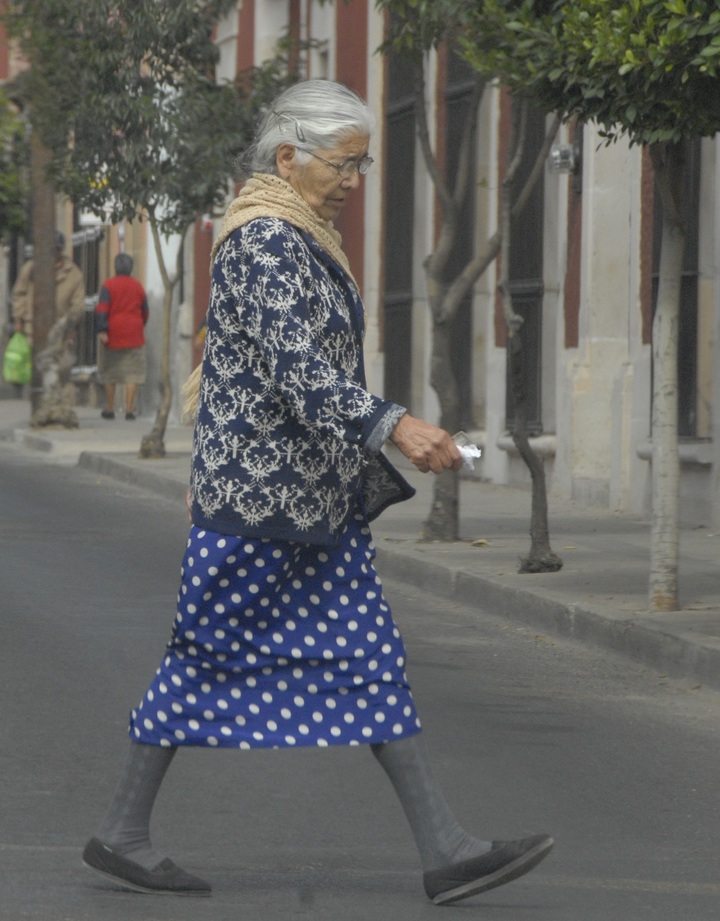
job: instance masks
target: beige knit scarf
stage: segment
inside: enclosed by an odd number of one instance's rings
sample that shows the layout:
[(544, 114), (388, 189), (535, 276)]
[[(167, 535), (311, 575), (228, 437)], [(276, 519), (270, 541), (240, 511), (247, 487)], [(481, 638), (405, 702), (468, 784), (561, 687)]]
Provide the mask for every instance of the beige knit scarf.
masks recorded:
[[(310, 234), (316, 241), (340, 266), (357, 288), (357, 283), (352, 275), (347, 258), (341, 247), (341, 236), (330, 221), (323, 220), (285, 180), (275, 175), (255, 173), (246, 183), (238, 195), (231, 203), (225, 213), (220, 233), (213, 245), (210, 259), (211, 271), (218, 248), (233, 231), (258, 218), (279, 218)], [(183, 411), (186, 416), (193, 418), (196, 414), (200, 387), (201, 369), (201, 364), (193, 372), (184, 385), (181, 392), (184, 399)]]
[(233, 231), (255, 219), (268, 217), (281, 219), (310, 234), (331, 256), (341, 267), (357, 287), (351, 272), (347, 258), (341, 247), (341, 236), (330, 221), (324, 221), (284, 179), (274, 175), (255, 173), (248, 181), (226, 211), (220, 233), (213, 246), (210, 261), (212, 266), (218, 248)]

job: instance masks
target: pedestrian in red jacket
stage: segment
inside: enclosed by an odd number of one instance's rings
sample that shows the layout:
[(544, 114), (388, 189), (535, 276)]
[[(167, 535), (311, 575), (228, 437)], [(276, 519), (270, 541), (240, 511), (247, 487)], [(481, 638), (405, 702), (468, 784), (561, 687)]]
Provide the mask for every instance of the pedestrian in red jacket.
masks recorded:
[(102, 286), (96, 311), (97, 330), (102, 345), (100, 367), (101, 379), (105, 387), (106, 407), (101, 414), (104, 419), (114, 419), (115, 388), (117, 384), (125, 384), (125, 419), (135, 420), (135, 404), (138, 385), (146, 382), (146, 362), (144, 328), (148, 318), (148, 308), (145, 290), (138, 280), (132, 278), (133, 260), (127, 253), (119, 253), (115, 259), (115, 277), (107, 280)]

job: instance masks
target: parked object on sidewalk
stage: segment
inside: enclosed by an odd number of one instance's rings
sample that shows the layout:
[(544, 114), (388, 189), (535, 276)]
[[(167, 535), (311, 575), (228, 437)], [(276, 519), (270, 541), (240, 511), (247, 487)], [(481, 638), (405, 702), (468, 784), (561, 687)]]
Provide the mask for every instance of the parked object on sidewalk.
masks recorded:
[[(454, 901), (517, 878), (549, 853), (551, 837), (495, 845), (467, 833), (455, 819), (432, 773), (405, 668), (405, 648), (376, 574), (369, 522), (394, 503), (410, 498), (415, 492), (381, 452), (388, 439), (422, 472), (461, 469), (462, 455), (449, 433), (368, 392), (363, 369), (364, 309), (332, 221), (373, 161), (367, 151), (373, 121), (363, 102), (347, 88), (323, 79), (294, 85), (278, 97), (267, 112), (251, 152), (253, 174), (229, 208), (213, 253), (213, 273), (203, 363), (191, 378), (188, 395), (196, 416), (190, 492), (191, 527), (183, 561), (176, 619), (162, 663), (130, 722), (130, 752), (110, 808), (84, 852), (84, 863), (121, 884), (147, 892), (188, 894), (187, 876), (153, 848), (148, 831), (153, 804), (171, 762), (181, 746), (245, 749), (368, 745), (394, 787), (418, 846), (428, 894), (436, 901)], [(210, 885), (191, 876), (193, 893), (206, 892)]]
[(6, 347), (3, 359), (3, 379), (9, 383), (21, 385), (30, 383), (32, 372), (32, 350), (27, 338), (22, 332), (15, 332), (11, 337)]

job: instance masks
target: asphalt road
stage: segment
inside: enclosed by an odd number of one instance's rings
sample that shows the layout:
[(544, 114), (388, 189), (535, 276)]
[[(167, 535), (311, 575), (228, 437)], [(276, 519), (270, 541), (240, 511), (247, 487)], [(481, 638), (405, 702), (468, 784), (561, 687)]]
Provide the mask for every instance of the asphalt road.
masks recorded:
[(424, 921), (445, 913), (497, 921), (716, 921), (720, 895), (720, 796), (717, 779), (720, 744), (720, 695), (678, 683), (602, 652), (548, 637), (394, 583), (385, 586), (409, 649), (410, 674), (431, 753), (449, 799), (469, 830), (486, 837), (513, 837), (545, 830), (557, 836), (556, 849), (544, 864), (522, 880), (451, 908), (436, 908), (424, 898), (414, 845), (390, 786), (365, 748), (268, 752), (182, 751), (175, 760), (157, 805), (154, 827), (155, 846), (214, 885), (211, 899), (142, 896), (116, 890), (82, 867), (79, 854), (108, 802), (125, 752), (127, 711), (138, 702), (157, 664), (169, 631), (187, 527), (184, 510), (137, 489), (0, 444), (0, 788), (0, 921), (286, 921)]

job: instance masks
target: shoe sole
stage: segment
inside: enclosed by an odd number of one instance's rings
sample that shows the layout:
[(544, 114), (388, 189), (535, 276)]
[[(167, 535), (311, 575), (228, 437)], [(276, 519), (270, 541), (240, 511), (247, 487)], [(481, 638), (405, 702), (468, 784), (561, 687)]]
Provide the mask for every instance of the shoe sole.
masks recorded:
[(84, 866), (107, 879), (110, 880), (121, 888), (145, 894), (169, 896), (194, 897), (207, 897), (211, 895), (211, 891), (199, 890), (179, 890), (150, 888), (137, 884), (115, 875), (108, 871), (97, 867), (83, 860)]
[(551, 838), (542, 842), (512, 862), (499, 869), (493, 873), (438, 894), (431, 901), (436, 905), (442, 905), (485, 892), (515, 880), (531, 870), (547, 855), (554, 845), (554, 840)]

